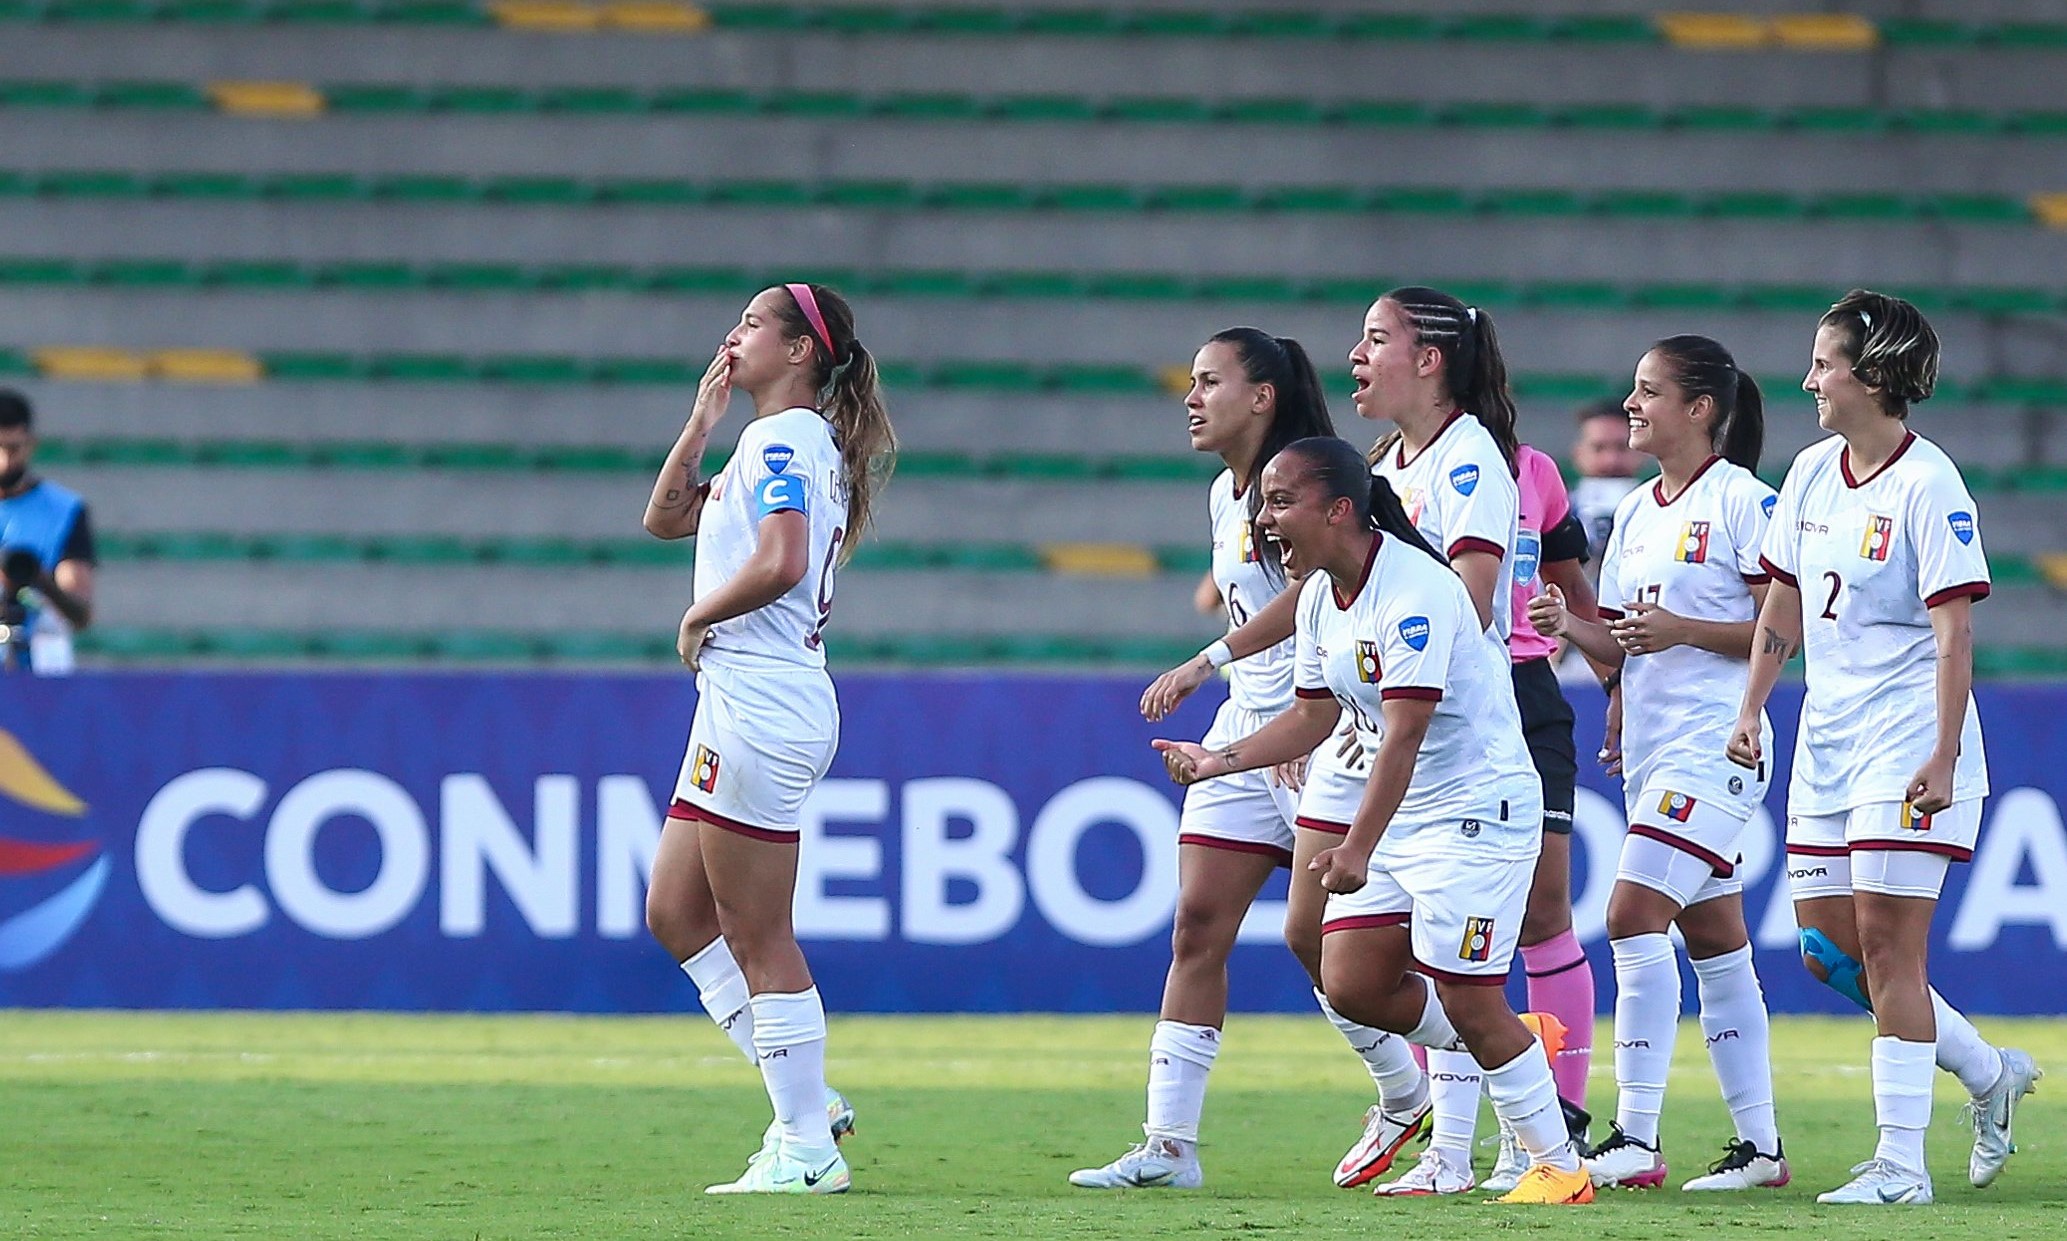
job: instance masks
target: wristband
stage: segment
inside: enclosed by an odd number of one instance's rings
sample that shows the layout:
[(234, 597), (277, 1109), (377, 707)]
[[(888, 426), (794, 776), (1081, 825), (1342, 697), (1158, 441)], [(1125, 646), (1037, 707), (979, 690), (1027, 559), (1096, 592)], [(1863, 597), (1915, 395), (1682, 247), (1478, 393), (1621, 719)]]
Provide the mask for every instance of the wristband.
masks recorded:
[(1603, 690), (1611, 693), (1621, 686), (1622, 680), (1622, 670), (1618, 669), (1610, 673), (1602, 683)]
[(1234, 656), (1228, 643), (1223, 639), (1218, 640), (1201, 650), (1199, 654), (1216, 670), (1234, 661)]

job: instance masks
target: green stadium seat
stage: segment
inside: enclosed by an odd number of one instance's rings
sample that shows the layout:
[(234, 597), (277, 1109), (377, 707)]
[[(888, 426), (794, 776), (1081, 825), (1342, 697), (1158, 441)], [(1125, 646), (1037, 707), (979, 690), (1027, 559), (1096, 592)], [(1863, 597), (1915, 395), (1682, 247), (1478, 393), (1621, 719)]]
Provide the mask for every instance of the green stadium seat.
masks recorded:
[(1449, 38), (1470, 41), (1546, 41), (1551, 36), (1551, 27), (1537, 17), (1524, 14), (1467, 14), (1450, 18), (1445, 24), (1442, 33)]
[(377, 662), (419, 660), (436, 656), (440, 653), (436, 637), (399, 632), (363, 631), (324, 631), (297, 636), (306, 654), (336, 660)]
[(1995, 45), (2006, 49), (2027, 50), (2055, 50), (2067, 48), (2067, 25), (2052, 23), (2022, 22), (2004, 22), (1987, 29), (1983, 37)]
[(1879, 132), (1888, 126), (1889, 115), (1881, 110), (1867, 107), (1803, 107), (1781, 114), (1779, 119), (1785, 124), (1801, 130), (1858, 133)]
[(368, 372), (372, 377), (403, 382), (451, 382), (471, 380), (481, 377), (480, 367), (471, 359), (463, 356), (413, 353), (391, 353), (368, 358)]
[(843, 92), (796, 91), (792, 92), (778, 92), (768, 97), (763, 103), (764, 109), (775, 114), (823, 119), (857, 119), (868, 115), (870, 109), (859, 97)]
[(1035, 193), (1017, 186), (995, 183), (939, 183), (927, 187), (921, 192), (920, 205), (955, 210), (1000, 211), (1025, 210), (1036, 204)]
[(1132, 366), (1075, 365), (1053, 367), (1047, 378), (1049, 385), (1067, 391), (1117, 394), (1138, 393), (1160, 393), (1163, 389), (1157, 376)]
[(2005, 196), (1981, 194), (1941, 194), (1925, 195), (1918, 204), (1923, 214), (1936, 218), (1964, 223), (2028, 223), (2031, 219), (2030, 209), (2022, 200)]
[(1124, 20), (1120, 14), (1101, 8), (1030, 10), (1023, 17), (1022, 30), (1027, 34), (1058, 36), (1111, 36), (1125, 32)]
[(1664, 127), (1665, 119), (1660, 113), (1643, 104), (1602, 103), (1570, 105), (1552, 109), (1549, 116), (1551, 123), (1575, 128), (1598, 129), (1647, 129)]
[(349, 174), (275, 174), (252, 186), (255, 195), (297, 201), (348, 201), (367, 197), (373, 193), (373, 186), (359, 177)]
[(91, 278), (87, 270), (65, 259), (53, 258), (0, 258), (0, 284), (57, 285), (79, 284), (88, 282)]
[(92, 87), (81, 83), (57, 81), (0, 81), (0, 107), (58, 107), (75, 108), (92, 107), (97, 101), (100, 93)]
[(1954, 21), (1907, 18), (1890, 18), (1879, 23), (1879, 34), (1883, 42), (1893, 48), (1954, 48), (1970, 46), (1975, 42), (1975, 30), (1966, 24)]
[(1432, 123), (1434, 116), (1433, 109), (1427, 105), (1411, 101), (1347, 101), (1331, 105), (1328, 112), (1329, 118), (1339, 123), (1364, 126), (1417, 126)]
[(533, 278), (523, 267), (509, 264), (467, 263), (448, 263), (425, 269), (404, 268), (410, 272), (410, 283), (427, 287), (465, 291), (506, 291), (527, 289), (533, 286)]
[(986, 109), (987, 114), (1006, 120), (1037, 122), (1084, 122), (1098, 119), (1101, 113), (1097, 104), (1087, 98), (1061, 95), (1015, 95), (994, 99)]
[(422, 272), (406, 263), (394, 262), (341, 262), (326, 267), (317, 281), (320, 285), (359, 290), (379, 290), (423, 287), (427, 282)]
[(374, 198), (402, 202), (469, 202), (481, 198), (481, 184), (465, 177), (430, 175), (398, 175), (377, 178), (372, 181), (370, 191)]
[(1474, 209), (1473, 198), (1461, 191), (1433, 187), (1380, 189), (1364, 197), (1364, 204), (1370, 211), (1446, 215), (1466, 215)]
[(118, 171), (83, 171), (52, 171), (33, 176), (36, 192), (45, 196), (112, 198), (142, 198), (153, 192), (153, 182), (140, 175)]
[(404, 113), (424, 111), (433, 106), (431, 100), (438, 97), (412, 87), (400, 85), (345, 84), (323, 88), (328, 111), (347, 114), (366, 113)]
[(1182, 185), (1161, 187), (1147, 192), (1143, 200), (1150, 209), (1180, 211), (1241, 211), (1251, 206), (1251, 196), (1243, 187), (1232, 185)]
[(1549, 189), (1491, 190), (1477, 196), (1477, 205), (1483, 210), (1505, 215), (1546, 216), (1577, 216), (1587, 209), (1588, 197), (1574, 191)]
[(591, 377), (598, 382), (634, 385), (642, 384), (693, 385), (700, 380), (705, 364), (665, 359), (643, 358), (608, 358), (594, 361), (589, 368)]
[(1913, 218), (1916, 208), (1911, 200), (1899, 194), (1883, 193), (1845, 193), (1825, 195), (1813, 201), (1811, 210), (1814, 215), (1835, 219), (1899, 220)]
[(912, 29), (929, 33), (974, 36), (1004, 36), (1014, 34), (1022, 28), (1016, 13), (1008, 10), (958, 6), (948, 7), (928, 7), (915, 10), (911, 13)]
[(536, 97), (536, 105), (541, 111), (593, 115), (641, 115), (653, 110), (653, 100), (649, 95), (632, 89), (609, 87), (563, 87), (540, 91)]
[(896, 119), (920, 121), (970, 121), (983, 119), (988, 111), (983, 102), (971, 96), (945, 93), (911, 93), (885, 96), (875, 100), (873, 110), (883, 116)]
[(1544, 30), (1550, 39), (1574, 42), (1599, 43), (1653, 43), (1657, 41), (1657, 32), (1650, 22), (1640, 16), (1575, 14), (1555, 16), (1546, 19)]
[(179, 287), (193, 283), (193, 274), (186, 264), (175, 260), (116, 260), (93, 264), (89, 269), (89, 278), (94, 284), (125, 287)]
[(565, 384), (586, 382), (595, 377), (595, 366), (580, 359), (545, 355), (497, 355), (481, 358), (475, 369), (481, 378), (493, 381), (526, 384)]
[(1469, 127), (1540, 128), (1548, 125), (1551, 115), (1535, 104), (1520, 103), (1461, 101), (1438, 106), (1435, 110), (1435, 119), (1441, 123)]
[(1137, 122), (1156, 122), (1197, 123), (1213, 119), (1214, 111), (1204, 100), (1167, 97), (1118, 97), (1108, 101), (1099, 113), (1103, 119)]
[(1692, 105), (1668, 109), (1662, 119), (1667, 126), (1696, 130), (1758, 130), (1772, 128), (1777, 122), (1776, 114), (1768, 109), (1735, 105)]
[(512, 176), (494, 178), (478, 186), (473, 192), (488, 200), (523, 205), (544, 205), (577, 204), (592, 201), (597, 194), (593, 183), (565, 177), (537, 176), (522, 177)]
[(295, 660), (307, 657), (312, 651), (312, 645), (308, 637), (290, 632), (230, 628), (194, 635), (188, 640), (192, 654), (197, 656), (262, 662)]
[(1278, 277), (1233, 275), (1229, 276), (1204, 277), (1189, 281), (1192, 296), (1208, 299), (1288, 302), (1302, 300), (1303, 292), (1296, 281)]
[(1120, 185), (1073, 184), (1047, 187), (1033, 191), (1035, 206), (1044, 209), (1087, 212), (1138, 211), (1148, 205), (1145, 196), (1132, 188)]
[(909, 183), (885, 180), (842, 182), (826, 186), (816, 196), (816, 200), (829, 205), (868, 210), (909, 210), (918, 204), (918, 190)]
[(1711, 195), (1701, 202), (1700, 209), (1704, 214), (1730, 219), (1775, 219), (1798, 218), (1806, 214), (1805, 205), (1796, 197), (1782, 192), (1766, 191), (1728, 191)]
[(313, 287), (318, 281), (311, 270), (291, 262), (241, 261), (224, 261), (205, 265), (200, 269), (198, 279), (205, 285), (218, 285), (229, 288), (282, 289)]

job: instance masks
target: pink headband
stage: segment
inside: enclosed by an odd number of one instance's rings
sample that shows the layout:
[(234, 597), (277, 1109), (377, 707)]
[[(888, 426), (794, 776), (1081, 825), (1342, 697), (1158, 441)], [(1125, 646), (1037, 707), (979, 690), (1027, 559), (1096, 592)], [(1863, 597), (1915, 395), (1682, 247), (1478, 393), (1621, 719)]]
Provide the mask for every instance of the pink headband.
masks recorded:
[(789, 283), (784, 286), (792, 295), (819, 341), (824, 344), (834, 365), (839, 365), (838, 351), (834, 345), (827, 325), (809, 285), (804, 283)]

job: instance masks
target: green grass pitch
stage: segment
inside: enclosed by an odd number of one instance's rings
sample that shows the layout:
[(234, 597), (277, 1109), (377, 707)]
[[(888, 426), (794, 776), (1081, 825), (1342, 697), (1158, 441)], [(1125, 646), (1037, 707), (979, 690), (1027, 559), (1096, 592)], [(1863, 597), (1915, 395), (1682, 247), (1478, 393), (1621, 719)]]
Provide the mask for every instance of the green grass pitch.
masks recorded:
[[(840, 1199), (706, 1199), (700, 1187), (736, 1174), (767, 1117), (757, 1077), (702, 1017), (613, 1018), (0, 1012), (0, 1233), (29, 1238), (675, 1238), (1080, 1237), (1085, 1238), (1499, 1236), (1627, 1241), (1791, 1235), (1834, 1241), (1959, 1237), (2028, 1241), (2059, 1237), (2067, 1190), (2067, 1109), (2046, 1082), (2018, 1116), (2019, 1155), (1992, 1190), (1968, 1188), (1957, 1085), (1942, 1075), (1930, 1150), (1939, 1199), (1934, 1208), (1817, 1208), (1812, 1199), (1872, 1150), (1872, 1113), (1865, 1068), (1870, 1030), (1861, 1020), (1788, 1019), (1775, 1023), (1776, 1091), (1796, 1183), (1777, 1193), (1694, 1199), (1675, 1190), (1605, 1194), (1593, 1208), (1509, 1208), (1462, 1200), (1390, 1202), (1332, 1188), (1327, 1174), (1357, 1129), (1370, 1087), (1335, 1032), (1317, 1018), (1234, 1016), (1206, 1110), (1203, 1191), (1103, 1193), (1068, 1188), (1067, 1171), (1111, 1158), (1138, 1135), (1148, 1017), (835, 1018), (829, 1072), (858, 1106), (860, 1131), (848, 1147), (856, 1191)], [(1664, 1134), (1675, 1185), (1714, 1157), (1729, 1129), (1694, 1025), (1680, 1037)], [(1987, 1020), (1983, 1030), (2067, 1069), (2067, 1023)], [(1595, 1069), (1591, 1107), (1612, 1111), (1612, 1078), (1604, 1057)]]

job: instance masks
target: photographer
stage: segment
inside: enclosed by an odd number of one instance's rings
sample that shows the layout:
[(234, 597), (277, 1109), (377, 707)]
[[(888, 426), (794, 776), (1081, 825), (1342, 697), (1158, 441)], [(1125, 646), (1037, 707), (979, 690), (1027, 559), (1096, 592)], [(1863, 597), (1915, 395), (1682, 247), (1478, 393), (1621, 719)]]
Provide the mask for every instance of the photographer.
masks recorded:
[(0, 629), (6, 632), (0, 644), (0, 671), (31, 670), (40, 675), (62, 675), (73, 669), (72, 633), (91, 624), (95, 554), (87, 504), (78, 495), (29, 472), (36, 444), (31, 405), (19, 392), (0, 388), (0, 579)]

